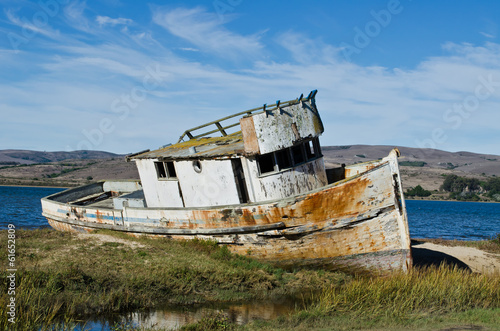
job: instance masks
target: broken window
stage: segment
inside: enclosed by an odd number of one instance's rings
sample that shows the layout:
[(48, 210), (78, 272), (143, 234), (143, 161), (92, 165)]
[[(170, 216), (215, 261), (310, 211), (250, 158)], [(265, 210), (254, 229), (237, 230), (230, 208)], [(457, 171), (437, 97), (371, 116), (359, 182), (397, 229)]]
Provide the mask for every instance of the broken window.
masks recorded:
[(259, 156), (257, 159), (258, 166), (259, 168), (260, 174), (263, 174), (275, 171), (275, 160), (274, 153), (269, 153)]
[(173, 161), (168, 161), (166, 162), (165, 163), (165, 167), (167, 171), (168, 177), (169, 178), (177, 178), (176, 172)]
[(295, 146), (274, 152), (262, 155), (257, 158), (260, 175), (271, 172), (286, 170), (316, 159), (322, 157), (318, 138), (314, 138), (304, 142)]
[(313, 142), (315, 147), (316, 155), (317, 157), (321, 157), (322, 155), (321, 149), (318, 137), (314, 138)]
[(289, 149), (285, 149), (276, 152), (276, 157), (279, 169), (280, 170), (287, 169), (292, 167), (292, 163)]
[(313, 140), (308, 140), (310, 141), (305, 142), (305, 148), (308, 161), (309, 160), (315, 159), (317, 155), (316, 154), (315, 144), (314, 144)]
[(303, 151), (303, 144), (301, 144), (291, 148), (293, 160), (294, 165), (297, 165), (305, 162), (305, 159)]
[(178, 177), (177, 176), (173, 161), (169, 161), (165, 162), (154, 162), (157, 174), (158, 179), (175, 179)]
[(167, 173), (163, 162), (155, 162), (155, 166), (158, 178), (167, 178)]

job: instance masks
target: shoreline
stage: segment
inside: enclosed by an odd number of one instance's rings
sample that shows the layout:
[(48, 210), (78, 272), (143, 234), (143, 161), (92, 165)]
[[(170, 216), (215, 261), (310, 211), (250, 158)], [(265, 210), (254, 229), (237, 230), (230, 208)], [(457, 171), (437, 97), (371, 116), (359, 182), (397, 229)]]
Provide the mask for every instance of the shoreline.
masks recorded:
[[(486, 245), (491, 241), (480, 241), (440, 240), (421, 240), (412, 239), (412, 251), (414, 266), (420, 267), (433, 265), (438, 266), (443, 263), (453, 265), (459, 268), (481, 274), (500, 275), (500, 254), (497, 247), (494, 251)], [(464, 245), (466, 243), (469, 245)]]

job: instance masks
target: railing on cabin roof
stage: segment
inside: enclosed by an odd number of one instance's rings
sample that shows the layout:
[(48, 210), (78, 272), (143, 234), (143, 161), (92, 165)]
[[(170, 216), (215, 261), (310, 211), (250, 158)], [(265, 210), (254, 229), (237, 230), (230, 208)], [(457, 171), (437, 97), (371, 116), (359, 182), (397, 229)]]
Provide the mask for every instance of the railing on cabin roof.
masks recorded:
[[(238, 122), (223, 126), (221, 122), (245, 115), (253, 115), (266, 112), (270, 112), (280, 108), (298, 103), (302, 101), (307, 101), (314, 98), (318, 90), (312, 90), (306, 98), (303, 97), (303, 93), (299, 98), (293, 100), (287, 101), (282, 103), (278, 100), (275, 105), (269, 106), (265, 103), (262, 107), (254, 108), (246, 111), (240, 112), (217, 120), (192, 128), (187, 130), (182, 134), (177, 143), (183, 142), (186, 135), (190, 140), (205, 137), (211, 134), (219, 132), (223, 138), (225, 136), (231, 135), (226, 132), (226, 130), (240, 125), (239, 120)], [(192, 133), (195, 131), (201, 130), (210, 126), (214, 124), (216, 128), (209, 131), (197, 134)], [(242, 131), (238, 131), (231, 134), (239, 133)]]

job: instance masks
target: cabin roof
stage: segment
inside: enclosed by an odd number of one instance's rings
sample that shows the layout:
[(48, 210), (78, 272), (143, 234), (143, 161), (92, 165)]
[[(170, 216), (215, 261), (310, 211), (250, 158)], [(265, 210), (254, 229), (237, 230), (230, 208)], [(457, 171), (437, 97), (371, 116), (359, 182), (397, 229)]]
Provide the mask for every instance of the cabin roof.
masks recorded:
[[(240, 120), (242, 116), (247, 117), (259, 116), (264, 113), (266, 118), (274, 112), (279, 110), (280, 114), (283, 108), (289, 107), (297, 104), (309, 101), (314, 103), (314, 100), (317, 90), (313, 90), (305, 99), (302, 93), (299, 98), (284, 102), (276, 101), (275, 105), (268, 106), (265, 104), (261, 107), (256, 108), (234, 114), (202, 125), (185, 131), (176, 144), (165, 146), (157, 150), (151, 151), (144, 151), (126, 156), (127, 161), (138, 159), (179, 160), (186, 159), (219, 158), (228, 158), (255, 153), (255, 151), (246, 151), (243, 139), (242, 130), (228, 135), (227, 130), (237, 127), (241, 128), (241, 124)], [(317, 118), (315, 123), (319, 123), (320, 130), (317, 133), (323, 132), (320, 118), (316, 111), (314, 114)], [(223, 137), (209, 137), (213, 134), (221, 134)], [(236, 118), (236, 123), (231, 123), (225, 124), (226, 121), (234, 121)], [(187, 137), (191, 139), (187, 141), (182, 141)], [(208, 131), (201, 133), (198, 132), (206, 130)], [(246, 137), (250, 133), (246, 132)]]
[(215, 158), (228, 158), (244, 154), (244, 145), (241, 132), (237, 132), (223, 137), (205, 137), (194, 139), (160, 148), (160, 149), (135, 155), (130, 159), (156, 159), (163, 160), (186, 159)]

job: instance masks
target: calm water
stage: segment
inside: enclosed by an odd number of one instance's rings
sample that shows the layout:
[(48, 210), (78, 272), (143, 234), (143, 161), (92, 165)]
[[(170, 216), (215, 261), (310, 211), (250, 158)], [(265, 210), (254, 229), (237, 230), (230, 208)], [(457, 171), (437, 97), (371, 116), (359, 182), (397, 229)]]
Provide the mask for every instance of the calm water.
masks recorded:
[(108, 331), (119, 325), (139, 325), (145, 328), (149, 327), (162, 328), (169, 330), (177, 329), (184, 325), (197, 322), (207, 315), (211, 316), (221, 312), (233, 323), (240, 325), (246, 324), (254, 320), (270, 320), (292, 312), (298, 308), (303, 308), (303, 298), (287, 298), (281, 301), (269, 302), (255, 301), (250, 303), (230, 304), (211, 304), (182, 307), (169, 306), (162, 309), (145, 312), (137, 312), (112, 316), (107, 316), (101, 319), (90, 320), (86, 321), (85, 325), (79, 326), (76, 331), (82, 330), (89, 331)]
[(466, 240), (477, 240), (488, 239), (500, 232), (500, 203), (459, 202), (449, 201), (436, 201), (406, 200), (407, 210), (409, 222), (410, 236), (413, 238), (436, 238)]
[(31, 229), (49, 226), (47, 220), (40, 214), (42, 213), (40, 200), (41, 198), (63, 190), (58, 188), (19, 187), (0, 186), (0, 229), (6, 229), (8, 224), (12, 223), (17, 227), (27, 228)]
[[(488, 239), (500, 232), (500, 203), (483, 203), (461, 202), (406, 200), (411, 238), (436, 238), (470, 240)], [(123, 315), (88, 321), (83, 330), (111, 330), (110, 324), (128, 322), (145, 326), (152, 325), (174, 328), (200, 319), (206, 312), (222, 310), (231, 317), (231, 320), (239, 324), (244, 324), (249, 321), (258, 318), (266, 319), (273, 318), (293, 310), (295, 304), (288, 302), (277, 303), (253, 303), (228, 306), (206, 307), (172, 308), (156, 311)], [(5, 229), (9, 223), (13, 223), (17, 228), (35, 228), (48, 227), (47, 221), (41, 214), (40, 198), (63, 190), (54, 188), (8, 187), (0, 187), (0, 229)]]

